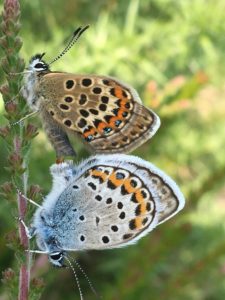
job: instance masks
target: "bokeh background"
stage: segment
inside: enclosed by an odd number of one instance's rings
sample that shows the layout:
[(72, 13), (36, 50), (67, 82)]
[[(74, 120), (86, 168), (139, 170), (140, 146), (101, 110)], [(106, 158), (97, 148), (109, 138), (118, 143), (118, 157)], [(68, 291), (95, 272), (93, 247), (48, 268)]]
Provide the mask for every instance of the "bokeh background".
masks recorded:
[[(129, 0), (125, 1), (55, 0), (22, 0), (21, 5), (21, 36), (24, 42), (21, 54), (27, 62), (34, 53), (46, 52), (46, 59), (50, 60), (60, 52), (76, 27), (87, 24), (92, 25), (72, 50), (52, 66), (52, 70), (57, 70), (76, 73), (94, 73), (114, 76), (130, 84), (137, 89), (145, 105), (154, 109), (161, 118), (162, 126), (154, 138), (133, 153), (155, 164), (175, 179), (183, 192), (187, 201), (184, 210), (171, 220), (160, 226), (137, 244), (123, 249), (79, 253), (75, 254), (101, 296), (108, 300), (187, 300), (225, 300), (225, 183), (225, 60), (225, 24), (224, 20), (225, 4), (224, 0)], [(41, 300), (79, 299), (79, 295), (72, 272), (68, 270), (58, 270), (46, 263), (46, 256), (35, 256), (33, 275), (44, 278), (45, 284)], [(51, 187), (51, 180), (48, 170), (56, 158), (37, 118), (31, 120), (40, 127), (39, 135), (33, 140), (29, 163), (30, 171), (29, 182), (41, 186), (45, 195)], [(13, 204), (0, 199), (0, 271), (14, 264), (14, 254), (6, 245), (5, 234), (13, 230), (15, 225)], [(0, 139), (0, 183), (7, 180), (4, 143)], [(80, 274), (80, 280), (85, 299), (96, 299), (90, 290), (86, 279)], [(77, 161), (89, 155), (80, 143), (75, 139), (74, 144), (78, 154)], [(1, 124), (4, 124), (3, 104), (1, 100)], [(3, 286), (0, 286), (0, 299), (5, 299)], [(31, 215), (34, 208), (30, 208)]]

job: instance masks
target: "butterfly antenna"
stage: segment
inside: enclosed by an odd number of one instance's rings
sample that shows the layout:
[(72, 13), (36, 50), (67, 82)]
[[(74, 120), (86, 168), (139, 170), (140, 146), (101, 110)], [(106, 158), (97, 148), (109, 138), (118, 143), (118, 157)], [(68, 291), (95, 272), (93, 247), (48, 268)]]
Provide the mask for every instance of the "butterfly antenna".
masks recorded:
[(25, 120), (38, 113), (39, 113), (39, 111), (36, 111), (32, 112), (28, 114), (19, 120), (15, 122), (10, 124), (10, 126), (14, 126), (18, 124), (19, 124)]
[(84, 31), (86, 31), (89, 27), (89, 25), (86, 26), (82, 28), (83, 27), (80, 27), (74, 31), (73, 35), (67, 46), (65, 48), (57, 57), (52, 60), (49, 64), (50, 65), (62, 57), (65, 53), (69, 51), (71, 47), (75, 44)]
[(37, 203), (31, 199), (30, 199), (27, 197), (16, 187), (17, 193), (27, 201), (32, 204), (40, 208), (41, 207), (43, 207)]
[(27, 74), (32, 73), (32, 71), (26, 70), (25, 71), (19, 72), (10, 72), (9, 75), (15, 76), (13, 75), (17, 76), (15, 75)]
[(72, 264), (67, 256), (64, 256), (68, 263), (70, 267), (71, 268), (75, 278), (78, 288), (80, 296), (80, 300), (83, 300), (84, 299), (83, 296), (80, 285), (78, 277), (74, 268)]
[(86, 273), (77, 261), (71, 256), (69, 256), (70, 258), (75, 264), (84, 276), (86, 279), (90, 287), (90, 288), (92, 291), (96, 296), (96, 297), (101, 298), (93, 286), (92, 282), (91, 281)]

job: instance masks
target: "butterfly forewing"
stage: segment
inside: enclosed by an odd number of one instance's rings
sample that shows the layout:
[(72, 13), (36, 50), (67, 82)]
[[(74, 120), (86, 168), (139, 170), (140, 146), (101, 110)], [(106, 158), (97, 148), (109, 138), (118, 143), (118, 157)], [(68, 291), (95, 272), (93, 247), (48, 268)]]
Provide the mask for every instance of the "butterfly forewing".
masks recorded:
[[(78, 167), (81, 171), (59, 198), (56, 204), (55, 211), (55, 216), (61, 216), (55, 222), (61, 227), (66, 225), (69, 229), (71, 238), (65, 243), (65, 238), (58, 236), (59, 243), (63, 244), (64, 250), (101, 249), (119, 247), (127, 245), (134, 242), (145, 235), (160, 223), (171, 217), (183, 207), (184, 203), (184, 199), (173, 180), (154, 166), (142, 160), (135, 157), (123, 155), (113, 155), (109, 156), (98, 156), (94, 159), (90, 159)], [(70, 211), (70, 213), (58, 212), (58, 207), (62, 210)], [(65, 206), (65, 196), (67, 200)]]
[(153, 136), (159, 127), (160, 123), (158, 116), (152, 111), (143, 106), (138, 95), (135, 90), (125, 84), (121, 83), (114, 78), (92, 75), (87, 76), (64, 73), (58, 73), (50, 72), (42, 77), (40, 81), (40, 89), (44, 99), (44, 108), (48, 111), (49, 115), (66, 129), (76, 133), (96, 152), (129, 152)]

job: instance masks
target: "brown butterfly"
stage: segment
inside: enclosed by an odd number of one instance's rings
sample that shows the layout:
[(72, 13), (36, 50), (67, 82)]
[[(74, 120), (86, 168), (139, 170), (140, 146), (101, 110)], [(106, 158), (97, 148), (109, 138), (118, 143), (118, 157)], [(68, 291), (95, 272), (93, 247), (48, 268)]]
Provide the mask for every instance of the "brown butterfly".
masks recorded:
[(89, 26), (84, 26), (77, 29), (67, 47), (52, 61), (48, 64), (42, 59), (45, 54), (38, 54), (31, 58), (29, 65), (25, 72), (24, 81), (22, 92), (32, 110), (39, 113), (46, 131), (49, 139), (55, 149), (57, 157), (70, 156), (75, 154), (68, 137), (67, 133), (74, 133), (80, 137), (89, 147), (95, 153), (122, 153), (130, 152), (150, 138), (155, 134), (160, 125), (160, 118), (151, 110), (142, 105), (141, 101), (135, 89), (117, 79), (108, 76), (90, 75), (78, 75), (62, 72), (51, 72), (49, 66), (65, 54), (72, 46)]

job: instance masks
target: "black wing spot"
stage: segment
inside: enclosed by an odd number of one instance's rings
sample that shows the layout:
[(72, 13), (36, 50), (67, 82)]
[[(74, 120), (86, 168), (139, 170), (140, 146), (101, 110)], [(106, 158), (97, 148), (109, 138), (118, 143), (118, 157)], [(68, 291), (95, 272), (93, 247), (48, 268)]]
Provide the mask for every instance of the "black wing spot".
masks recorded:
[(122, 202), (118, 202), (117, 207), (119, 208), (117, 209), (122, 209), (123, 207), (123, 206)]
[(125, 212), (121, 212), (119, 216), (120, 219), (125, 219), (125, 215), (126, 217)]
[(108, 85), (106, 86), (110, 85), (110, 81), (106, 79), (103, 79), (102, 81), (104, 85)]
[(90, 113), (92, 113), (94, 115), (98, 115), (99, 111), (98, 113), (98, 110), (94, 109), (89, 109)]
[(102, 90), (100, 87), (94, 87), (96, 88), (92, 88), (94, 89), (92, 90), (94, 94), (101, 94)]
[(132, 219), (129, 223), (129, 228), (132, 230), (136, 229), (135, 219)]
[(147, 191), (141, 190), (142, 197), (145, 199), (147, 198), (148, 194), (145, 192)]
[(115, 88), (111, 88), (110, 90), (110, 94), (114, 96), (116, 96), (115, 93)]
[(99, 180), (99, 183), (103, 184), (102, 183), (105, 181), (102, 179), (103, 178), (96, 175), (92, 175), (92, 178)]
[(108, 115), (104, 116), (105, 121), (108, 123), (110, 123), (111, 118), (114, 116), (111, 115)]
[(94, 190), (96, 190), (97, 187), (96, 186), (93, 182), (89, 182), (88, 185), (89, 186)]
[(99, 119), (95, 119), (93, 122), (93, 123), (96, 128), (98, 127), (100, 123), (101, 123), (103, 122)]
[(89, 116), (89, 112), (83, 109), (82, 110), (81, 108), (80, 113), (83, 117), (88, 117)]
[(100, 218), (98, 217), (96, 217), (96, 225), (98, 225), (100, 221)]
[(127, 98), (128, 96), (126, 91), (124, 90), (122, 90), (123, 97)]
[(104, 111), (106, 111), (107, 107), (107, 105), (105, 104), (100, 104), (99, 106), (99, 110)]
[(135, 188), (137, 185), (138, 184), (136, 180), (132, 179), (130, 181), (130, 185)]
[(113, 232), (117, 232), (118, 230), (118, 226), (114, 225), (113, 226), (112, 224), (111, 229)]
[(137, 205), (137, 206), (135, 210), (135, 215), (138, 216), (141, 214), (141, 204)]
[(149, 202), (147, 202), (146, 206), (146, 210), (149, 211), (151, 210), (151, 203)]
[(72, 80), (67, 80), (66, 83), (66, 88), (68, 89), (72, 89), (74, 85), (74, 81)]
[(133, 235), (134, 234), (124, 234), (123, 237), (124, 240), (131, 238)]
[(116, 189), (117, 186), (113, 184), (111, 180), (108, 180), (107, 185), (108, 188), (111, 189)]
[(80, 241), (84, 242), (83, 241), (85, 240), (85, 236), (83, 235), (80, 236)]
[(86, 87), (90, 86), (92, 84), (92, 80), (88, 78), (84, 78), (82, 81), (82, 85)]
[(108, 236), (103, 236), (102, 239), (103, 243), (107, 244), (108, 242), (109, 244), (109, 240), (110, 241)]
[(113, 200), (111, 199), (113, 198), (108, 198), (106, 201), (107, 204), (111, 204)]
[(85, 94), (81, 94), (80, 96), (79, 103), (80, 105), (84, 105), (87, 101), (87, 96)]
[(71, 127), (72, 123), (71, 120), (68, 119), (64, 121), (64, 123), (67, 127)]
[(95, 198), (97, 201), (101, 201), (102, 199), (103, 198), (99, 195), (96, 195)]
[(131, 199), (132, 202), (137, 203), (138, 203), (138, 201), (135, 194), (136, 193), (132, 194)]
[(80, 188), (76, 185), (73, 185), (73, 189), (78, 189)]
[(69, 110), (69, 106), (64, 104), (61, 104), (59, 105), (62, 110)]
[(68, 96), (64, 98), (64, 101), (68, 103), (71, 103), (73, 100), (73, 98), (69, 96)]
[(81, 118), (78, 123), (79, 124), (77, 124), (79, 128), (84, 128), (87, 124), (86, 120), (83, 118)]
[(112, 111), (115, 116), (117, 116), (119, 111), (119, 108), (114, 108)]
[(101, 99), (102, 103), (107, 104), (108, 104), (109, 100), (110, 99), (106, 96), (102, 96)]
[(142, 224), (144, 225), (148, 222), (148, 218), (147, 217), (142, 220)]
[(122, 195), (126, 195), (130, 193), (126, 190), (126, 189), (124, 185), (122, 185), (121, 188), (121, 193)]
[(82, 215), (78, 218), (82, 221), (86, 220), (85, 219), (84, 215)]

